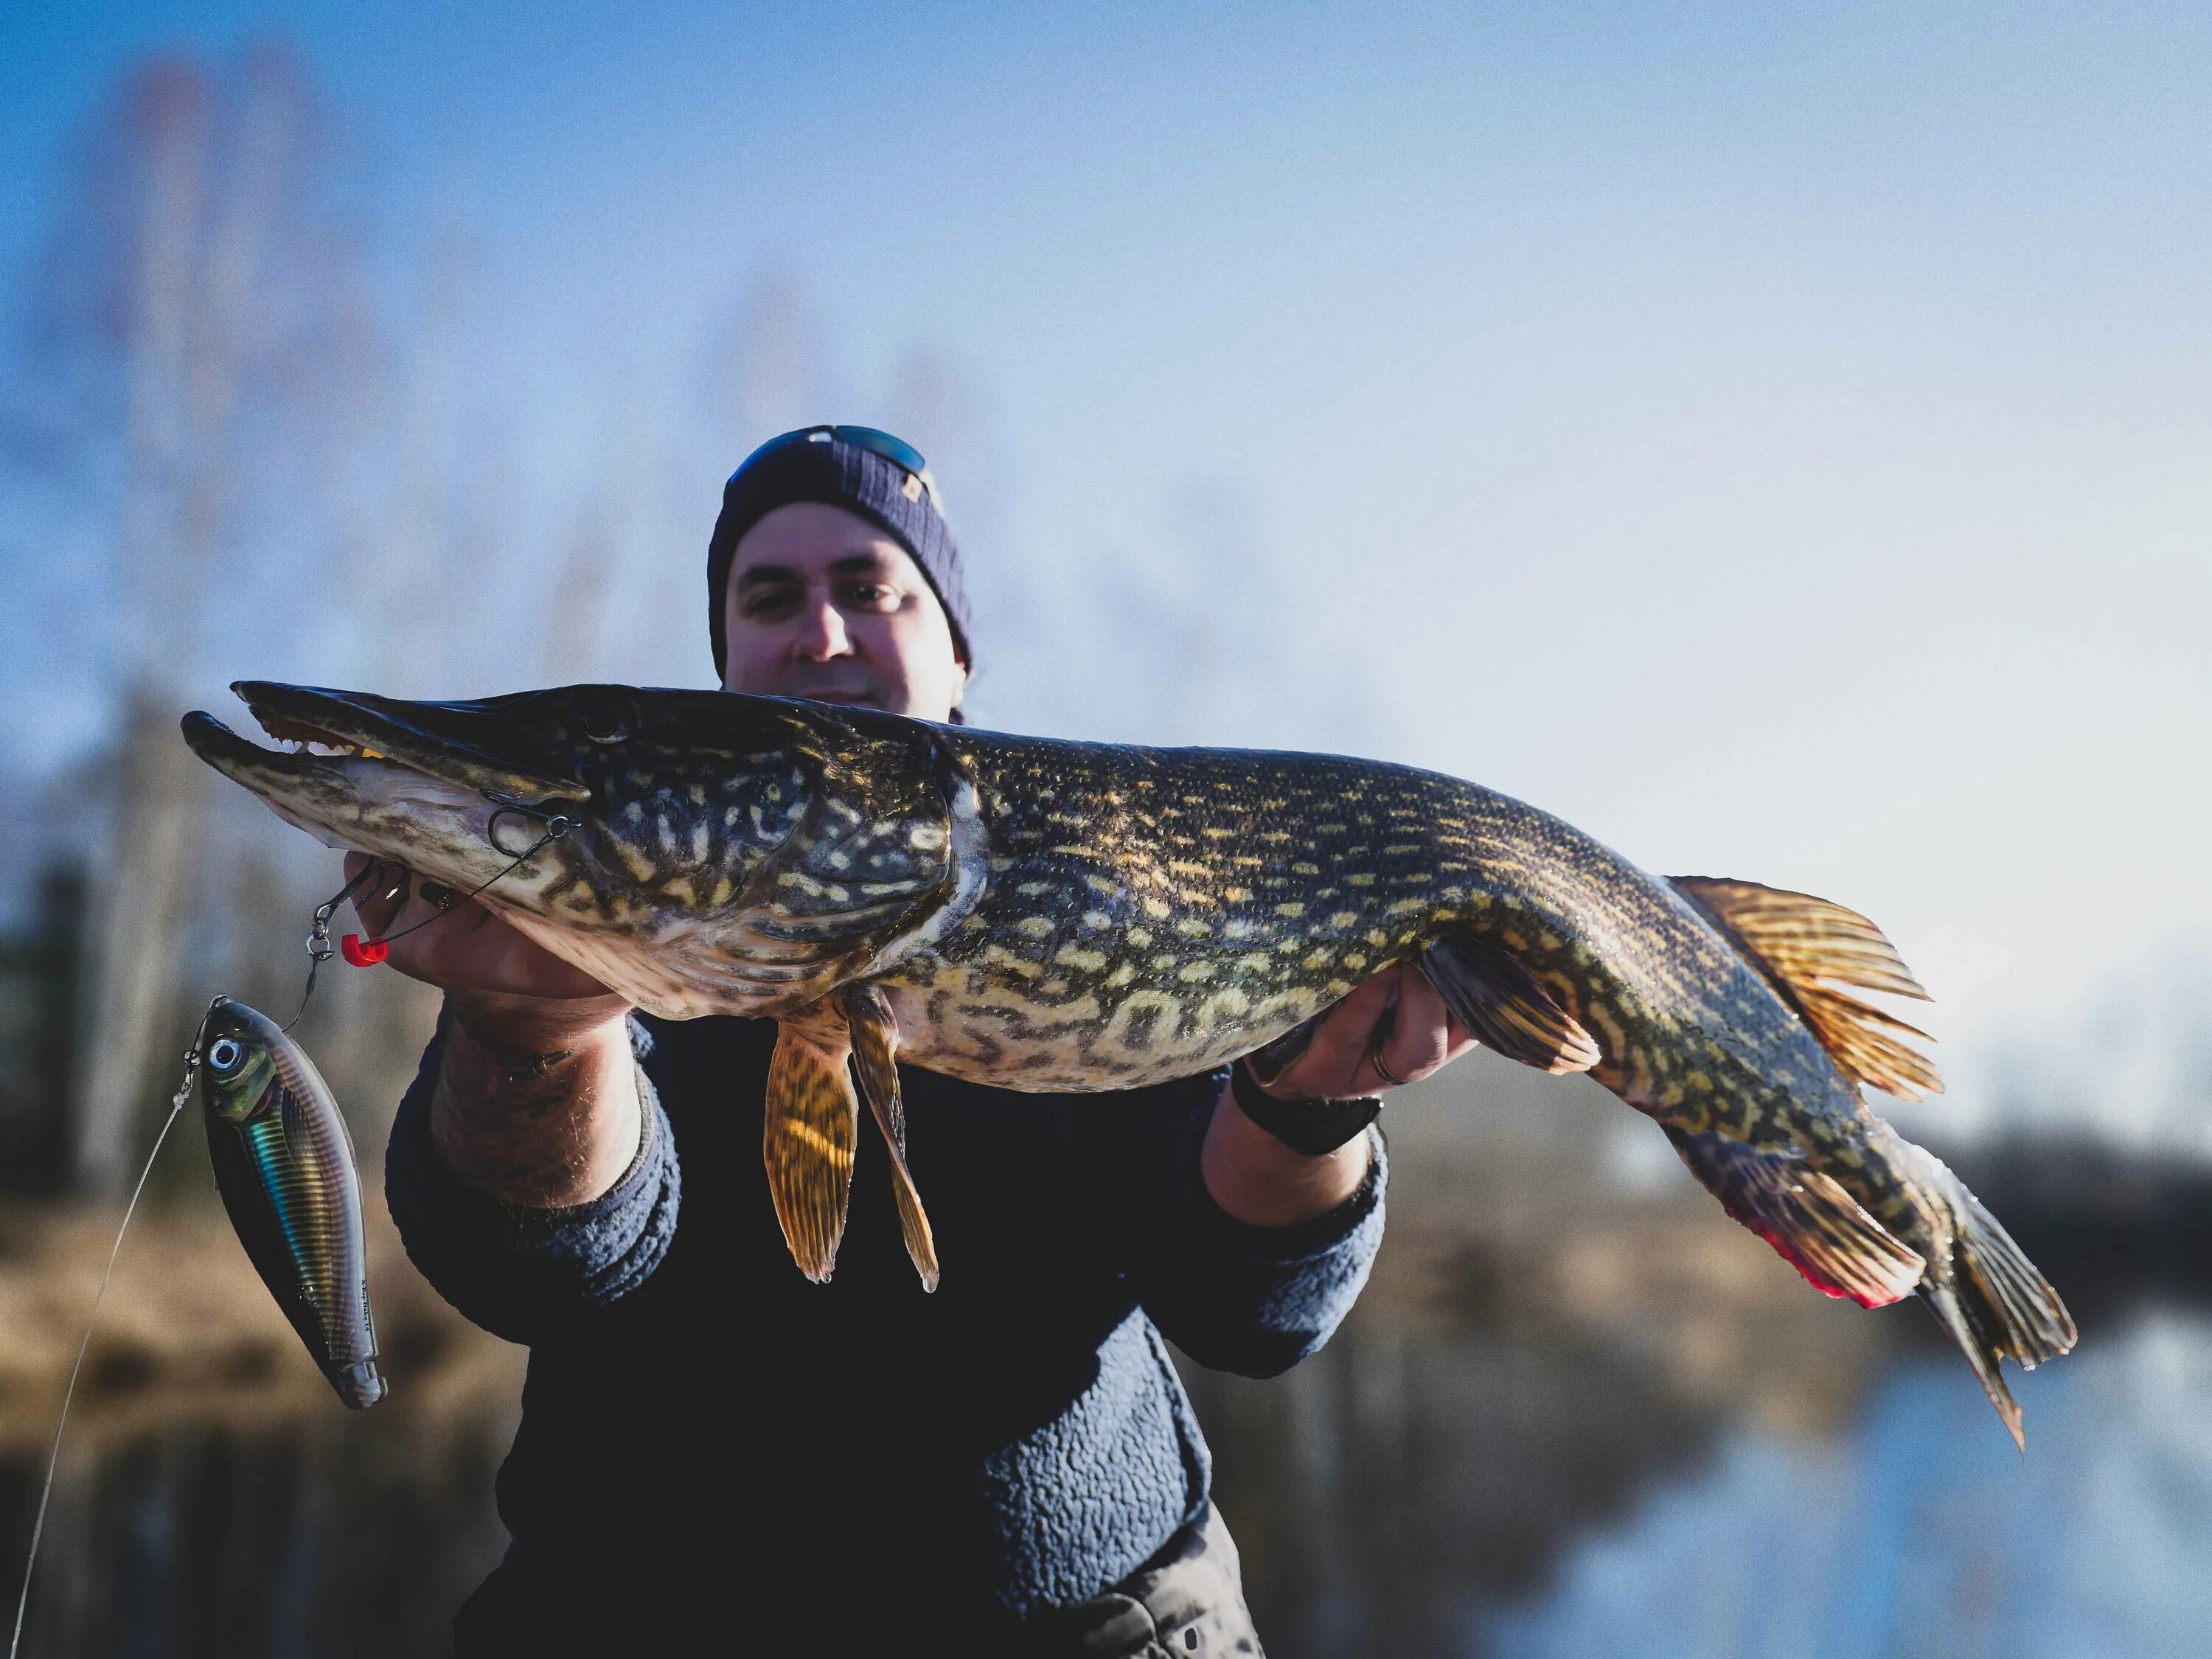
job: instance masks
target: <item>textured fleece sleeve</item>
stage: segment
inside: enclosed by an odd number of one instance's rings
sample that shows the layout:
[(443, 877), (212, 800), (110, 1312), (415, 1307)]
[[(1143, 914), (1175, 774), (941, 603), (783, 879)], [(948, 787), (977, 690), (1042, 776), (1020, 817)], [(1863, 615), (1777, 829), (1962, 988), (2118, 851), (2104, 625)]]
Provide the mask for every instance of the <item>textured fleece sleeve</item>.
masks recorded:
[(639, 1061), (643, 1127), (639, 1150), (629, 1170), (609, 1192), (587, 1204), (538, 1210), (501, 1202), (463, 1182), (438, 1158), (429, 1130), (430, 1105), (446, 1030), (442, 1018), (398, 1112), (386, 1158), (386, 1200), (410, 1259), (440, 1294), (474, 1323), (512, 1341), (534, 1345), (575, 1315), (615, 1302), (645, 1282), (665, 1255), (675, 1232), (680, 1195), (679, 1171), (670, 1127), (653, 1085), (650, 1036), (634, 1018), (629, 1028)]
[(1286, 1228), (1259, 1227), (1232, 1218), (1216, 1203), (1205, 1186), (1200, 1164), (1204, 1135), (1224, 1081), (1223, 1073), (1141, 1091), (1146, 1104), (1122, 1121), (1132, 1133), (1117, 1137), (1125, 1157), (1098, 1161), (1130, 1197), (1120, 1208), (1131, 1223), (1126, 1255), (1143, 1304), (1159, 1328), (1191, 1358), (1207, 1367), (1253, 1376), (1276, 1376), (1320, 1348), (1347, 1314), (1368, 1276), (1382, 1231), (1388, 1157), (1379, 1132), (1368, 1130), (1373, 1156), (1370, 1176), (1352, 1197), (1331, 1212)]

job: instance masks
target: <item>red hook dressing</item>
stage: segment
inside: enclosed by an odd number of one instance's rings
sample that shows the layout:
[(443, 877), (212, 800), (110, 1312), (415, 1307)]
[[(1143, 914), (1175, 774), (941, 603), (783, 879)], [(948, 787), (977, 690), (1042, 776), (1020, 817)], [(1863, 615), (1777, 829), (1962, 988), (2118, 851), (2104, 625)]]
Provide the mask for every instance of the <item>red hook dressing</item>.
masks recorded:
[(348, 964), (356, 967), (365, 967), (384, 963), (388, 954), (388, 945), (386, 941), (374, 939), (365, 940), (358, 934), (348, 933), (342, 936), (340, 950), (343, 958)]

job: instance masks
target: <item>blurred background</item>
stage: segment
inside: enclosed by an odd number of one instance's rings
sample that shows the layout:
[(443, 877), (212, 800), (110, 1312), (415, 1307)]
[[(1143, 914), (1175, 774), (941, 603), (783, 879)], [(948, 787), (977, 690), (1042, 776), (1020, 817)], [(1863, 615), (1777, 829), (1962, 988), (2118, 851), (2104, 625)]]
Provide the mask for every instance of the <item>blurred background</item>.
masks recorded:
[[(1931, 988), (1949, 1093), (1893, 1115), (1965, 1172), (2074, 1304), (2080, 1352), (2023, 1381), (2024, 1459), (1923, 1312), (1829, 1304), (1713, 1208), (1650, 1126), (1595, 1090), (1475, 1057), (1392, 1109), (1391, 1224), (1371, 1287), (1333, 1346), (1285, 1380), (1254, 1384), (1191, 1371), (1265, 1639), (1278, 1656), (2184, 1655), (2212, 1620), (2212, 860), (2205, 858), (2212, 613), (2212, 15), (2198, 6), (1948, 5), (449, 8), (0, 3), (0, 1525), (12, 1595), (52, 1415), (112, 1231), (207, 998), (221, 990), (289, 1012), (337, 860), (190, 762), (174, 721), (252, 676), (455, 697), (576, 680), (708, 684), (701, 574), (722, 477), (763, 437), (814, 420), (885, 425), (931, 457), (979, 593), (977, 721), (1056, 735), (1345, 750), (1468, 775), (1563, 814), (1654, 871), (1745, 877), (1829, 896), (1874, 916)], [(514, 1422), (521, 1355), (459, 1322), (411, 1273), (374, 1199), (375, 1288), (394, 1396), (354, 1420), (315, 1377), (215, 1210), (199, 1132), (183, 1126), (124, 1252), (66, 1449), (26, 1651), (54, 1656), (437, 1653), (453, 1607), (503, 1547), (489, 1484)], [(372, 1165), (434, 1009), (405, 981), (333, 966), (301, 1024)]]

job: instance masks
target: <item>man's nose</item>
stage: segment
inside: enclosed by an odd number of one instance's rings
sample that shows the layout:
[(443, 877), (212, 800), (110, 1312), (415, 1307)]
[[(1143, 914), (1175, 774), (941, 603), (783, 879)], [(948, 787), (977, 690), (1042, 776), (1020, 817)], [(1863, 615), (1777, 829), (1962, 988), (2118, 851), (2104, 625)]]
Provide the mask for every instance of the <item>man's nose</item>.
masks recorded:
[(796, 653), (807, 660), (825, 661), (851, 654), (853, 648), (841, 611), (825, 598), (809, 605), (799, 617)]

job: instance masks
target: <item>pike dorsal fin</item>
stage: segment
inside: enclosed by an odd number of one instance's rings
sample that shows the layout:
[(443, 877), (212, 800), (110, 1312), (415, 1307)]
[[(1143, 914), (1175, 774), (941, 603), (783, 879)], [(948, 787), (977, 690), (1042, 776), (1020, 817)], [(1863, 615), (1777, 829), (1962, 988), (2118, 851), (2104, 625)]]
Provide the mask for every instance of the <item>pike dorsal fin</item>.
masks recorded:
[(1468, 938), (1448, 938), (1436, 941), (1422, 954), (1421, 966), (1454, 1016), (1486, 1046), (1516, 1061), (1553, 1074), (1589, 1071), (1601, 1058), (1595, 1042), (1516, 958), (1486, 942)]
[(1892, 1236), (1831, 1178), (1784, 1152), (1757, 1149), (1714, 1131), (1691, 1133), (1668, 1128), (1667, 1133), (1684, 1162), (1732, 1218), (1764, 1238), (1816, 1288), (1871, 1308), (1891, 1304), (1915, 1291), (1925, 1269), (1925, 1259)]
[(931, 1229), (908, 1166), (902, 1102), (895, 1060), (897, 1040), (896, 1020), (882, 994), (872, 986), (853, 986), (844, 990), (843, 1000), (850, 1031), (854, 1069), (891, 1158), (894, 1191), (904, 1243), (926, 1291), (934, 1292), (940, 1278)]
[(817, 1284), (829, 1281), (846, 1223), (857, 1135), (857, 1103), (848, 1066), (850, 1046), (845, 1018), (838, 1007), (823, 1001), (781, 1021), (769, 1072), (764, 1115), (763, 1156), (773, 1203), (793, 1258), (804, 1276)]
[(1904, 1099), (1916, 1101), (1943, 1090), (1940, 1075), (1931, 1060), (1898, 1039), (1901, 1036), (1933, 1041), (1927, 1034), (1863, 1001), (1830, 988), (1826, 981), (1923, 1000), (1930, 1000), (1881, 931), (1859, 913), (1817, 897), (1744, 881), (1678, 876), (1670, 884), (1711, 921), (1797, 1012), (1846, 1076)]

